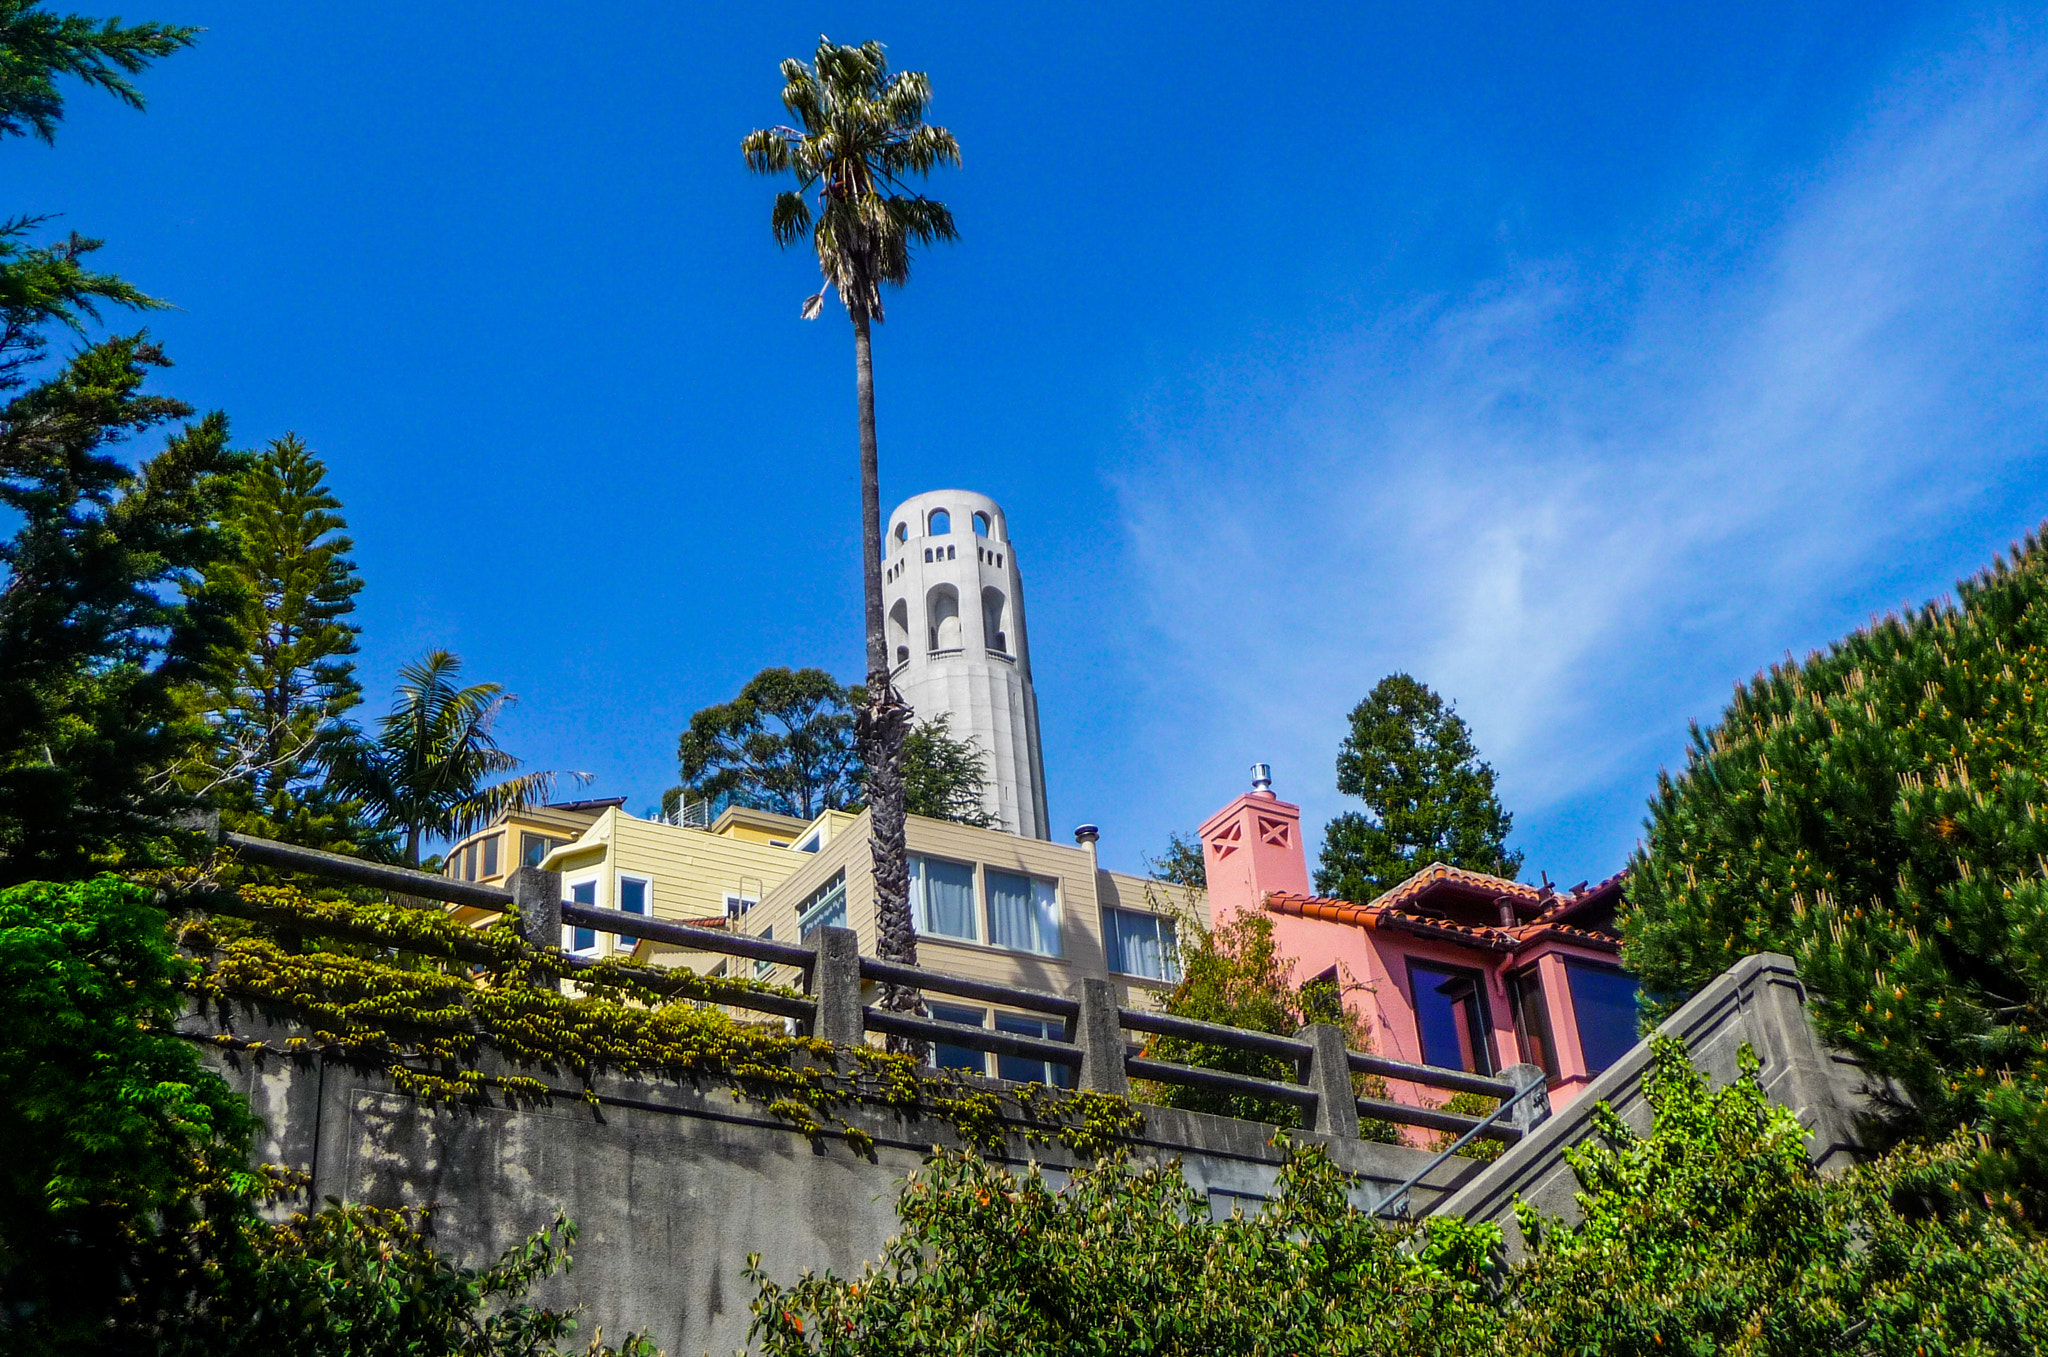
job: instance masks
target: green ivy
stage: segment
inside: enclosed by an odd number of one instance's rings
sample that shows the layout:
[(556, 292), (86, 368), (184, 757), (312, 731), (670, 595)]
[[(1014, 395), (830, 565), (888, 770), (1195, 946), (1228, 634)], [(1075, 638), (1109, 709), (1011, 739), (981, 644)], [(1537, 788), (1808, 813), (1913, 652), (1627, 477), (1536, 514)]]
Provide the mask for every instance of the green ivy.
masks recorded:
[[(737, 1019), (720, 1008), (762, 994), (797, 995), (785, 987), (676, 969), (659, 973), (613, 962), (572, 970), (560, 953), (527, 944), (510, 913), (484, 930), (473, 928), (439, 911), (308, 897), (294, 888), (245, 886), (232, 893), (193, 876), (160, 879), (166, 903), (190, 917), (179, 937), (196, 962), (188, 989), (218, 1021), (217, 1046), (254, 1057), (328, 1058), (382, 1071), (401, 1090), (429, 1101), (544, 1103), (558, 1092), (542, 1075), (551, 1071), (575, 1081), (578, 1095), (595, 1103), (599, 1076), (618, 1073), (724, 1085), (812, 1138), (836, 1133), (861, 1152), (872, 1152), (872, 1138), (844, 1115), (853, 1106), (877, 1106), (950, 1125), (970, 1144), (995, 1150), (1013, 1133), (1029, 1143), (1058, 1142), (1081, 1154), (1098, 1153), (1137, 1130), (1140, 1116), (1123, 1098), (1029, 1086), (997, 1092), (951, 1072), (928, 1070), (903, 1055), (789, 1035), (780, 1023)], [(275, 1043), (237, 1035), (232, 1019), (238, 1004), (305, 1033)], [(486, 1074), (478, 1057), (488, 1048), (502, 1056), (518, 1073)]]

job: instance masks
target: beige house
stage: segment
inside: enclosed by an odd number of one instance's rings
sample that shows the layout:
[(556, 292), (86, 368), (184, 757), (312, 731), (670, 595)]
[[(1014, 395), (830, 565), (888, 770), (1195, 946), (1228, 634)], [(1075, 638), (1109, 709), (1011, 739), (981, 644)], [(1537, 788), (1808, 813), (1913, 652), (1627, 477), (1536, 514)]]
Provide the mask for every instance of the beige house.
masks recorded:
[[(564, 898), (588, 906), (803, 944), (825, 925), (852, 928), (863, 954), (875, 955), (877, 939), (868, 815), (829, 811), (810, 821), (735, 806), (706, 828), (633, 818), (614, 800), (518, 812), (454, 845), (448, 856), (448, 875), (495, 884), (524, 862), (561, 874)], [(1126, 1004), (1148, 1008), (1177, 981), (1182, 918), (1206, 919), (1206, 910), (1178, 886), (1098, 868), (1092, 828), (1079, 832), (1076, 846), (912, 815), (907, 823), (913, 917), (919, 932), (919, 965), (931, 970), (1065, 994), (1082, 978), (1108, 978), (1119, 985)], [(574, 953), (801, 985), (796, 970), (565, 926), (561, 945)], [(932, 1017), (1026, 1034), (1051, 1035), (1045, 1016), (933, 995), (926, 1000)], [(1019, 1080), (1066, 1081), (1067, 1069), (941, 1045), (934, 1052), (938, 1063)]]
[[(1082, 978), (1110, 978), (1132, 1006), (1149, 1007), (1178, 980), (1178, 924), (1192, 904), (1180, 887), (1098, 868), (1091, 829), (1078, 847), (912, 815), (907, 824), (913, 918), (918, 928), (918, 963), (925, 969), (1065, 994)], [(877, 936), (867, 812), (843, 827), (739, 919), (737, 926), (750, 935), (801, 943), (827, 925), (852, 928), (863, 955), (875, 955)], [(1030, 1035), (1056, 1035), (1045, 1016), (931, 995), (926, 1004), (933, 1017)], [(936, 1062), (1014, 1079), (1064, 1083), (1066, 1068), (940, 1045)], [(749, 975), (788, 984), (802, 982), (794, 969), (747, 962)]]
[[(709, 927), (726, 927), (744, 918), (776, 887), (826, 847), (855, 817), (831, 810), (811, 821), (733, 806), (707, 828), (636, 819), (616, 807), (602, 815), (577, 840), (552, 850), (538, 866), (561, 874), (564, 897), (572, 903)], [(712, 969), (720, 958), (586, 930), (564, 928), (564, 949), (590, 956), (631, 955), (640, 962)]]

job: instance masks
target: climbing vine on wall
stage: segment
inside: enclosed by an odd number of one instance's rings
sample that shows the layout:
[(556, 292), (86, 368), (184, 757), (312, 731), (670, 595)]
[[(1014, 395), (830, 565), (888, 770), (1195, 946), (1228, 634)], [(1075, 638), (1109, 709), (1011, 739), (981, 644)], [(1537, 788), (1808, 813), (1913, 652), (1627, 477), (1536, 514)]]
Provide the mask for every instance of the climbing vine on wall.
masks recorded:
[[(539, 1104), (567, 1095), (598, 1104), (601, 1075), (640, 1076), (724, 1086), (814, 1139), (836, 1133), (862, 1153), (872, 1152), (872, 1137), (845, 1115), (855, 1106), (877, 1107), (950, 1125), (968, 1144), (992, 1151), (1011, 1134), (1093, 1155), (1138, 1129), (1139, 1116), (1126, 1099), (1029, 1085), (1002, 1092), (870, 1047), (845, 1048), (787, 1032), (778, 1020), (751, 1020), (726, 1011), (764, 994), (801, 997), (785, 986), (607, 961), (588, 966), (524, 941), (512, 913), (478, 929), (435, 909), (315, 899), (289, 886), (223, 887), (198, 871), (156, 877), (163, 903), (179, 917), (178, 942), (196, 964), (188, 987), (215, 1028), (210, 1041), (249, 1059), (332, 1060), (383, 1073), (400, 1090), (430, 1102)], [(237, 1030), (237, 1013), (254, 1013), (302, 1034), (274, 1039)]]

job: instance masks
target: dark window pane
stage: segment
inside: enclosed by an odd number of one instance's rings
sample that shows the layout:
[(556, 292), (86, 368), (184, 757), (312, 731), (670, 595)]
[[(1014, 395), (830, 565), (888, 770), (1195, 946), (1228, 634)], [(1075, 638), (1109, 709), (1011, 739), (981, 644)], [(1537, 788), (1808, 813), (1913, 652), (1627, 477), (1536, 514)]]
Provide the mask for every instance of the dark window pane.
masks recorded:
[(623, 912), (644, 916), (649, 915), (648, 900), (649, 883), (645, 880), (630, 878), (620, 878), (620, 907)]
[[(987, 1074), (987, 1054), (981, 1051), (941, 1042), (932, 1042), (931, 1047), (931, 1059), (934, 1066), (944, 1069), (958, 1069), (981, 1075)], [(985, 1010), (927, 1002), (927, 1007), (933, 1019), (979, 1027), (985, 1025)]]
[(1527, 1062), (1537, 1064), (1549, 1078), (1556, 1079), (1560, 1073), (1553, 1042), (1547, 999), (1538, 966), (1531, 966), (1509, 977), (1509, 990), (1518, 1041)]
[(1637, 1042), (1638, 984), (1634, 978), (1619, 970), (1567, 959), (1566, 967), (1582, 1053), (1589, 1073), (1598, 1074), (1616, 1062)]
[(488, 877), (497, 875), (499, 871), (500, 848), (501, 836), (494, 834), (482, 842), (482, 875)]
[(1408, 967), (1424, 1064), (1490, 1075), (1494, 1069), (1489, 1037), (1489, 1021), (1478, 973), (1413, 962)]
[[(1020, 1082), (1039, 1082), (1062, 1088), (1070, 1086), (1072, 1071), (1068, 1066), (1021, 1057), (998, 1055), (997, 1060), (999, 1078)], [(1020, 1015), (997, 1012), (995, 1022), (996, 1030), (1029, 1036), (1053, 1038), (1059, 1036), (1061, 1025), (1053, 1021)]]
[[(596, 882), (584, 882), (571, 887), (571, 899), (573, 903), (588, 908), (594, 908), (596, 901)], [(572, 930), (572, 949), (579, 952), (596, 949), (597, 935), (594, 929), (579, 928)]]

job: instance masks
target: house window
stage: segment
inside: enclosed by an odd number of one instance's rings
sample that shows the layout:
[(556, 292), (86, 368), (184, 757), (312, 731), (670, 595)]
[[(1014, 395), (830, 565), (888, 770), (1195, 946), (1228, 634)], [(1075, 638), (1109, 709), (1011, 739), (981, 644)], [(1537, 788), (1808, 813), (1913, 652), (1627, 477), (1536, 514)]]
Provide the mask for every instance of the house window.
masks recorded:
[(1538, 966), (1532, 965), (1508, 976), (1507, 986), (1518, 1043), (1526, 1062), (1538, 1065), (1549, 1079), (1557, 1079), (1560, 1074), (1553, 1038), (1547, 1000)]
[(1150, 914), (1111, 908), (1104, 911), (1104, 932), (1110, 970), (1115, 973), (1168, 981), (1179, 980), (1175, 925), (1173, 921)]
[(1456, 1069), (1490, 1075), (1496, 1068), (1482, 978), (1478, 972), (1410, 961), (1409, 974), (1423, 1063), (1441, 1068)]
[(758, 899), (740, 894), (728, 893), (724, 897), (724, 912), (728, 920), (737, 921), (758, 903)]
[(493, 877), (499, 874), (501, 835), (494, 834), (482, 841), (482, 861), (481, 874), (485, 877)]
[(811, 830), (794, 844), (796, 851), (807, 853), (815, 853), (820, 851), (824, 835), (822, 826)]
[(1050, 956), (1061, 956), (1056, 885), (1050, 881), (994, 870), (985, 870), (990, 942), (995, 946)]
[[(930, 1048), (931, 1063), (937, 1068), (962, 1070), (979, 1075), (987, 1074), (987, 1055), (982, 1051), (934, 1040)], [(933, 1019), (976, 1027), (986, 1027), (986, 1011), (978, 1008), (934, 1003), (928, 1003), (927, 1008)]]
[[(578, 953), (594, 952), (597, 948), (597, 932), (591, 928), (577, 927), (571, 930), (571, 950)], [(585, 908), (596, 908), (596, 882), (588, 881), (575, 884), (570, 889), (571, 902)]]
[(1589, 1074), (1597, 1075), (1612, 1065), (1638, 1041), (1638, 981), (1619, 969), (1568, 958), (1565, 965), (1581, 1050)]
[[(1035, 1082), (1063, 1088), (1071, 1085), (1071, 1068), (1061, 1064), (999, 1054), (997, 1061), (998, 1077), (1017, 1082)], [(996, 1030), (1034, 1037), (1057, 1038), (1061, 1033), (1061, 1024), (1056, 1020), (1018, 1014), (997, 1012), (995, 1022)]]
[(561, 846), (567, 841), (531, 833), (521, 833), (521, 856), (522, 864), (529, 867), (539, 867), (546, 856), (556, 848)]
[(971, 865), (918, 856), (910, 859), (910, 890), (914, 924), (919, 934), (975, 941), (979, 939), (974, 894), (974, 869)]
[(651, 883), (646, 879), (622, 876), (619, 880), (619, 907), (623, 912), (646, 917), (650, 916), (649, 902), (651, 893)]
[[(768, 977), (774, 969), (774, 963), (764, 959), (757, 959), (754, 963), (754, 978), (758, 980)], [(772, 925), (763, 930), (760, 936), (764, 940), (772, 941), (774, 937), (774, 931)]]
[(797, 907), (800, 941), (808, 941), (817, 930), (824, 927), (846, 927), (847, 919), (845, 871), (841, 870), (826, 883), (815, 890)]
[(477, 876), (477, 859), (478, 845), (472, 841), (463, 851), (463, 867), (460, 878), (467, 881), (475, 881)]

